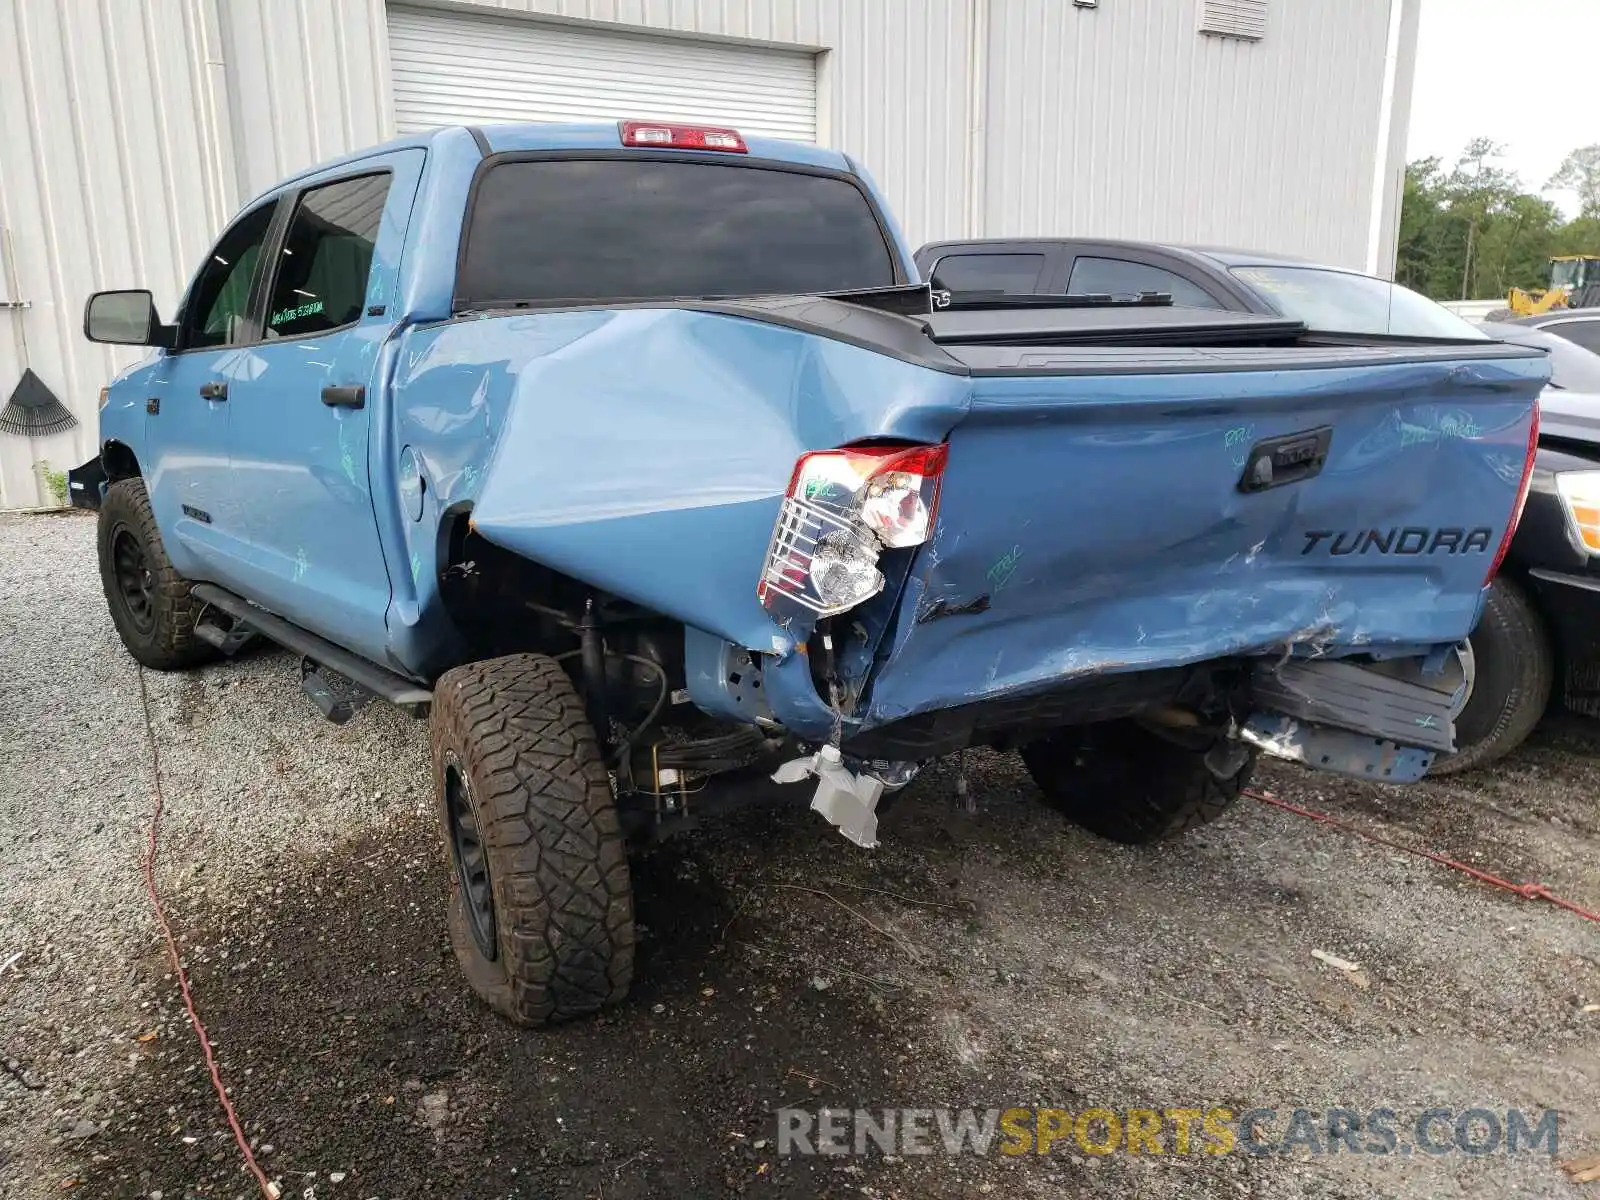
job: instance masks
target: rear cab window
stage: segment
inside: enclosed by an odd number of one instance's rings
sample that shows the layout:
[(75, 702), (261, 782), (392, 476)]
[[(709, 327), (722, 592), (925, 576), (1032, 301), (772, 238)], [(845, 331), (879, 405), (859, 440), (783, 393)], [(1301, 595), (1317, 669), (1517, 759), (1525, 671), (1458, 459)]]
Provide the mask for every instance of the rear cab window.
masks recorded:
[(887, 287), (900, 281), (883, 224), (864, 190), (844, 175), (800, 169), (630, 155), (625, 158), (546, 158), (491, 160), (474, 186), (458, 273), (455, 308), (796, 294)]

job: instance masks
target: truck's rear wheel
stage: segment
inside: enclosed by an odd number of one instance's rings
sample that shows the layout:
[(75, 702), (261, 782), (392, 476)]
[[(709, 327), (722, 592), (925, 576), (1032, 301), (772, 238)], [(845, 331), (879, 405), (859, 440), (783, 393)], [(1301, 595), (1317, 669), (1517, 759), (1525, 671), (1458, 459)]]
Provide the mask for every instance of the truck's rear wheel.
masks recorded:
[(494, 1009), (517, 1024), (536, 1026), (577, 1017), (624, 998), (632, 980), (634, 932), (628, 863), (607, 770), (581, 701), (566, 674), (546, 655), (520, 654), (470, 664), (445, 673), (435, 688), (430, 725), (435, 789), (454, 876), (448, 916), (451, 942), (469, 983)]
[(191, 582), (177, 573), (166, 553), (142, 478), (134, 477), (110, 484), (99, 511), (97, 543), (100, 574), (112, 621), (127, 650), (144, 666), (158, 670), (173, 670), (197, 665), (216, 656), (215, 648), (195, 636), (196, 621), (203, 606), (191, 597)]
[(1132, 844), (1153, 842), (1216, 819), (1238, 798), (1253, 772), (1255, 752), (1247, 747), (1198, 739), (1194, 745), (1182, 745), (1129, 720), (1065, 729), (1023, 747), (1020, 754), (1047, 803), (1087, 830), (1114, 841)]
[(1483, 766), (1503, 758), (1523, 742), (1541, 719), (1550, 699), (1555, 672), (1553, 647), (1547, 628), (1521, 585), (1503, 575), (1492, 584), (1480, 622), (1469, 638), (1471, 669), (1467, 673), (1471, 691), (1461, 712), (1455, 717), (1457, 753), (1438, 758), (1430, 769), (1432, 775), (1451, 774)]

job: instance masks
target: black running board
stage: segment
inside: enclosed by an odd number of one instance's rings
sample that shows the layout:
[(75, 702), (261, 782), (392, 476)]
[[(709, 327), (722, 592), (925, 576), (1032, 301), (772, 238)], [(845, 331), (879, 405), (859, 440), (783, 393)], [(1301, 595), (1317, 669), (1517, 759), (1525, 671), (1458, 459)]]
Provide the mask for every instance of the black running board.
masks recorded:
[(352, 653), (213, 584), (199, 583), (192, 587), (193, 596), (231, 616), (268, 639), (346, 678), (380, 698), (417, 716), (425, 715), (432, 700), (431, 690)]

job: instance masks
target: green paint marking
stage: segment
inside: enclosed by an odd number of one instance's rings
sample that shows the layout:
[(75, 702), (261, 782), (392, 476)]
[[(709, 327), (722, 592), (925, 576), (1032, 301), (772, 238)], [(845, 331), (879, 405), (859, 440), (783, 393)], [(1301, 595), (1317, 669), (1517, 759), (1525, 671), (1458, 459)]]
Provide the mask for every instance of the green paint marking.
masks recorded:
[(319, 300), (306, 303), (296, 307), (280, 310), (269, 318), (269, 324), (275, 326), (308, 316), (320, 314), (324, 311), (324, 303)]
[(1019, 544), (1001, 557), (986, 573), (986, 577), (991, 583), (993, 592), (997, 593), (1009, 583), (1016, 571), (1023, 552)]

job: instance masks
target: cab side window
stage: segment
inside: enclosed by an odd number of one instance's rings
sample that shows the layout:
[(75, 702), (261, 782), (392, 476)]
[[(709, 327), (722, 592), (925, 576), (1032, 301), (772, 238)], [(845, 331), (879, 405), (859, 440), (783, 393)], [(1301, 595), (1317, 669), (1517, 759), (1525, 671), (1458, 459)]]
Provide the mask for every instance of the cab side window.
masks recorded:
[(339, 181), (308, 190), (300, 197), (281, 249), (267, 309), (266, 334), (267, 339), (322, 334), (357, 322), (363, 312), (372, 257), (391, 180), (388, 172)]
[(1045, 255), (1035, 253), (971, 253), (950, 255), (941, 259), (932, 271), (931, 282), (934, 287), (955, 293), (998, 292), (1004, 295), (1033, 295), (1045, 264)]
[(277, 201), (269, 201), (242, 217), (223, 235), (198, 275), (183, 314), (180, 349), (229, 346), (252, 340), (249, 308), (252, 285)]
[(1214, 309), (1223, 307), (1215, 298), (1191, 281), (1173, 272), (1144, 263), (1121, 259), (1081, 256), (1076, 259), (1067, 288), (1067, 294), (1098, 294), (1131, 295), (1147, 290), (1171, 294), (1174, 305)]

